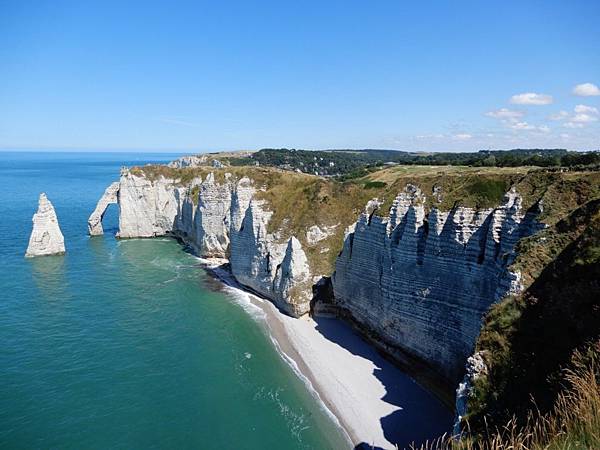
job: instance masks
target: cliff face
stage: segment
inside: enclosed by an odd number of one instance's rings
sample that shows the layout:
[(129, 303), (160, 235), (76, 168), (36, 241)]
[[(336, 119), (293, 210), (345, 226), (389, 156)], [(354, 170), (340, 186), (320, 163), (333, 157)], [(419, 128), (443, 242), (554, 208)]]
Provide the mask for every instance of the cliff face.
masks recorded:
[(151, 237), (163, 235), (174, 230), (175, 219), (179, 210), (179, 200), (184, 189), (176, 186), (173, 180), (162, 178), (152, 181), (143, 176), (138, 176), (123, 168), (119, 183), (119, 229), (118, 236), (122, 238)]
[(228, 173), (222, 182), (217, 182), (211, 172), (204, 179), (196, 178), (183, 184), (181, 180), (162, 177), (153, 180), (124, 169), (121, 174), (118, 191), (118, 202), (120, 207), (118, 236), (122, 238), (149, 237), (172, 234), (181, 238), (196, 251), (199, 256), (207, 257), (228, 258), (233, 274), (239, 282), (275, 302), (282, 309), (295, 317), (308, 313), (311, 296), (312, 280), (306, 256), (299, 241), (293, 237), (283, 237), (267, 231), (267, 226), (272, 214), (263, 202), (255, 198), (256, 190), (251, 179), (245, 178), (236, 181)]
[(425, 209), (425, 197), (417, 187), (409, 184), (405, 191), (395, 198), (387, 218), (376, 217), (373, 210), (378, 205), (371, 202), (346, 238), (332, 278), (336, 305), (347, 315), (367, 329), (390, 348), (399, 350), (426, 362), (448, 381), (456, 384), (464, 372), (464, 363), (471, 353), (480, 329), (482, 317), (492, 303), (508, 293), (520, 291), (520, 275), (507, 270), (514, 259), (514, 246), (519, 239), (534, 232), (539, 226), (535, 221), (533, 213), (525, 214), (521, 206), (521, 198), (514, 190), (506, 194), (503, 204), (497, 208), (478, 210), (459, 206), (447, 212), (433, 208), (427, 213)]
[[(530, 317), (515, 324), (502, 317), (481, 328), (482, 318), (496, 301), (489, 315), (496, 318), (508, 300), (522, 297), (554, 258), (575, 236), (565, 232), (579, 223), (577, 216), (565, 226), (560, 219), (600, 195), (597, 172), (571, 173), (539, 171), (525, 168), (506, 169), (397, 167), (380, 170), (361, 180), (341, 183), (321, 178), (270, 169), (150, 166), (123, 170), (116, 188), (111, 184), (90, 220), (90, 232), (101, 229), (101, 217), (107, 204), (116, 198), (120, 208), (120, 238), (171, 235), (181, 238), (202, 257), (228, 258), (232, 274), (239, 282), (277, 304), (292, 316), (306, 314), (315, 291), (315, 310), (349, 317), (365, 334), (400, 360), (424, 362), (449, 384), (458, 386), (457, 409), (460, 417), (472, 411), (481, 418), (485, 411), (473, 401), (475, 391), (485, 378), (493, 380), (488, 396), (509, 395), (514, 389), (507, 380), (538, 372), (527, 365), (532, 354), (542, 355), (544, 349), (529, 350), (530, 345), (544, 345), (550, 338), (538, 339), (545, 332), (553, 335), (553, 349), (560, 348), (564, 338), (554, 332), (565, 316), (571, 324), (594, 322), (595, 316), (587, 311), (575, 320), (558, 309), (570, 295), (556, 294), (564, 280), (554, 279), (551, 298), (556, 298), (556, 326), (546, 330), (547, 320), (538, 320), (546, 311), (533, 308)], [(503, 339), (512, 332), (500, 328), (508, 323), (509, 328), (536, 329), (524, 334), (536, 337), (523, 348), (521, 374), (502, 376), (515, 368), (502, 367), (510, 358), (494, 361), (489, 355), (509, 353), (519, 346), (513, 337), (510, 346)], [(589, 283), (575, 291), (588, 299)], [(440, 388), (439, 380), (426, 377), (423, 381)], [(469, 360), (478, 337), (485, 337)], [(532, 374), (530, 386), (541, 384)], [(573, 269), (573, 279), (579, 279), (579, 269)], [(517, 398), (530, 399), (526, 391)], [(574, 326), (564, 327), (569, 335)], [(558, 272), (552, 268), (548, 277)]]
[[(350, 317), (373, 338), (393, 351), (415, 357), (431, 366), (447, 381), (456, 384), (464, 372), (464, 363), (472, 351), (480, 329), (482, 316), (494, 301), (521, 290), (520, 274), (507, 269), (514, 259), (514, 247), (518, 240), (540, 228), (534, 212), (524, 213), (520, 195), (513, 190), (507, 193), (502, 204), (494, 208), (479, 209), (458, 206), (446, 212), (433, 206), (417, 186), (408, 184), (392, 203), (388, 217), (377, 216), (382, 203), (375, 199), (369, 201), (356, 223), (347, 230), (342, 250), (336, 261), (332, 282), (335, 309)], [(98, 229), (97, 219), (109, 202), (118, 197), (119, 209), (120, 238), (149, 237), (171, 234), (180, 237), (202, 257), (228, 258), (232, 273), (240, 283), (270, 299), (290, 315), (299, 316), (309, 312), (313, 285), (321, 274), (312, 269), (299, 238), (282, 229), (268, 230), (273, 214), (268, 203), (259, 195), (264, 189), (249, 178), (220, 173), (219, 181), (212, 173), (194, 172), (194, 178), (170, 178), (159, 172), (149, 177), (143, 172), (123, 169), (119, 183), (108, 188), (91, 219), (90, 229)], [(323, 231), (315, 224), (305, 224), (306, 245), (312, 252), (331, 252), (320, 243), (339, 226), (347, 226), (339, 222)], [(182, 177), (185, 172), (174, 172)]]
[(64, 254), (65, 252), (64, 238), (59, 226), (58, 220), (53, 206), (44, 193), (41, 193), (39, 197), (38, 208), (32, 219), (33, 227), (25, 257), (30, 257), (51, 255)]

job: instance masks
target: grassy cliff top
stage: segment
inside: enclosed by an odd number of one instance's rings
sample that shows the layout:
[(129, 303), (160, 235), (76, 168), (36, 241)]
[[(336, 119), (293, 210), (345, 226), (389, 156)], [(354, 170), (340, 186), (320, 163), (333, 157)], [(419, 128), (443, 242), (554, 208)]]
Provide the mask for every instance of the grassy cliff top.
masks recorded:
[[(217, 182), (224, 182), (226, 173), (231, 174), (234, 181), (246, 176), (253, 181), (257, 191), (257, 198), (264, 200), (273, 215), (268, 227), (271, 232), (279, 231), (283, 240), (294, 234), (302, 243), (315, 273), (331, 274), (335, 260), (342, 246), (345, 229), (355, 222), (369, 200), (376, 197), (384, 203), (376, 213), (386, 217), (395, 197), (409, 184), (417, 185), (426, 197), (426, 207), (448, 210), (457, 205), (475, 208), (491, 208), (501, 204), (504, 195), (513, 185), (523, 197), (526, 210), (542, 199), (544, 208), (541, 219), (552, 225), (585, 201), (600, 196), (600, 171), (574, 172), (548, 171), (530, 167), (498, 168), (454, 166), (396, 166), (374, 170), (362, 177), (343, 181), (268, 167), (247, 166), (216, 168), (206, 166), (186, 168), (172, 168), (162, 165), (148, 165), (131, 169), (131, 173), (154, 180), (162, 176), (184, 186), (197, 177), (204, 179), (212, 172)], [(313, 225), (330, 229), (331, 235), (314, 246), (308, 246), (305, 233)]]

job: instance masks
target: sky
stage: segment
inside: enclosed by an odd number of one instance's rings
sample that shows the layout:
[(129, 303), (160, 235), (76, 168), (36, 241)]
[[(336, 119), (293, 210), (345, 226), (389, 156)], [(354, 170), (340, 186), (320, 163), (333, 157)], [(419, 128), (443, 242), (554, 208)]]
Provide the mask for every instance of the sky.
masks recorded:
[(480, 149), (539, 148), (600, 149), (600, 1), (382, 1), (187, 1), (0, 1), (0, 149), (208, 151), (280, 147), (314, 149), (341, 148), (385, 148), (415, 151), (475, 151)]

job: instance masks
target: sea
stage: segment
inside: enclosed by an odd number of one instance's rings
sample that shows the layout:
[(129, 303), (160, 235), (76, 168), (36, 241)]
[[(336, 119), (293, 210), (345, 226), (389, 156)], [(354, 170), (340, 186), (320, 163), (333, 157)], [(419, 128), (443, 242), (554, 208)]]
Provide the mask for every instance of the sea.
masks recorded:
[[(180, 155), (149, 153), (0, 152), (0, 449), (342, 449), (351, 446), (335, 421), (276, 350), (268, 334), (237, 299), (201, 269), (199, 261), (174, 240), (166, 238), (117, 240), (114, 236), (118, 226), (118, 206), (111, 205), (104, 220), (105, 235), (91, 238), (87, 234), (87, 219), (105, 188), (119, 177), (120, 167), (170, 161)], [(65, 238), (66, 254), (62, 256), (24, 258), (40, 192), (45, 192), (54, 206)]]

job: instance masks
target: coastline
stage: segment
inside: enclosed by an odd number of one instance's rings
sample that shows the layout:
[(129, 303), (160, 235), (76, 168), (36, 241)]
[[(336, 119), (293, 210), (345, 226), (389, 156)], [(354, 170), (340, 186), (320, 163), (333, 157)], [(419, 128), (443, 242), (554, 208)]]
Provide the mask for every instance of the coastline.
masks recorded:
[[(228, 260), (220, 259), (208, 259), (197, 257), (205, 270), (222, 282), (228, 294), (264, 326), (277, 350), (347, 437), (350, 448), (363, 444), (368, 448), (395, 449), (396, 436), (403, 433), (402, 427), (411, 428), (410, 432), (414, 439), (436, 437), (429, 431), (413, 432), (410, 422), (423, 424), (441, 417), (439, 409), (430, 418), (428, 408), (440, 406), (434, 396), (427, 392), (405, 373), (382, 356), (375, 347), (364, 341), (350, 325), (337, 318), (310, 318), (305, 316), (298, 319), (285, 315), (270, 301), (256, 296), (240, 285), (228, 271), (220, 266)], [(403, 445), (409, 445), (410, 441), (404, 436)]]

